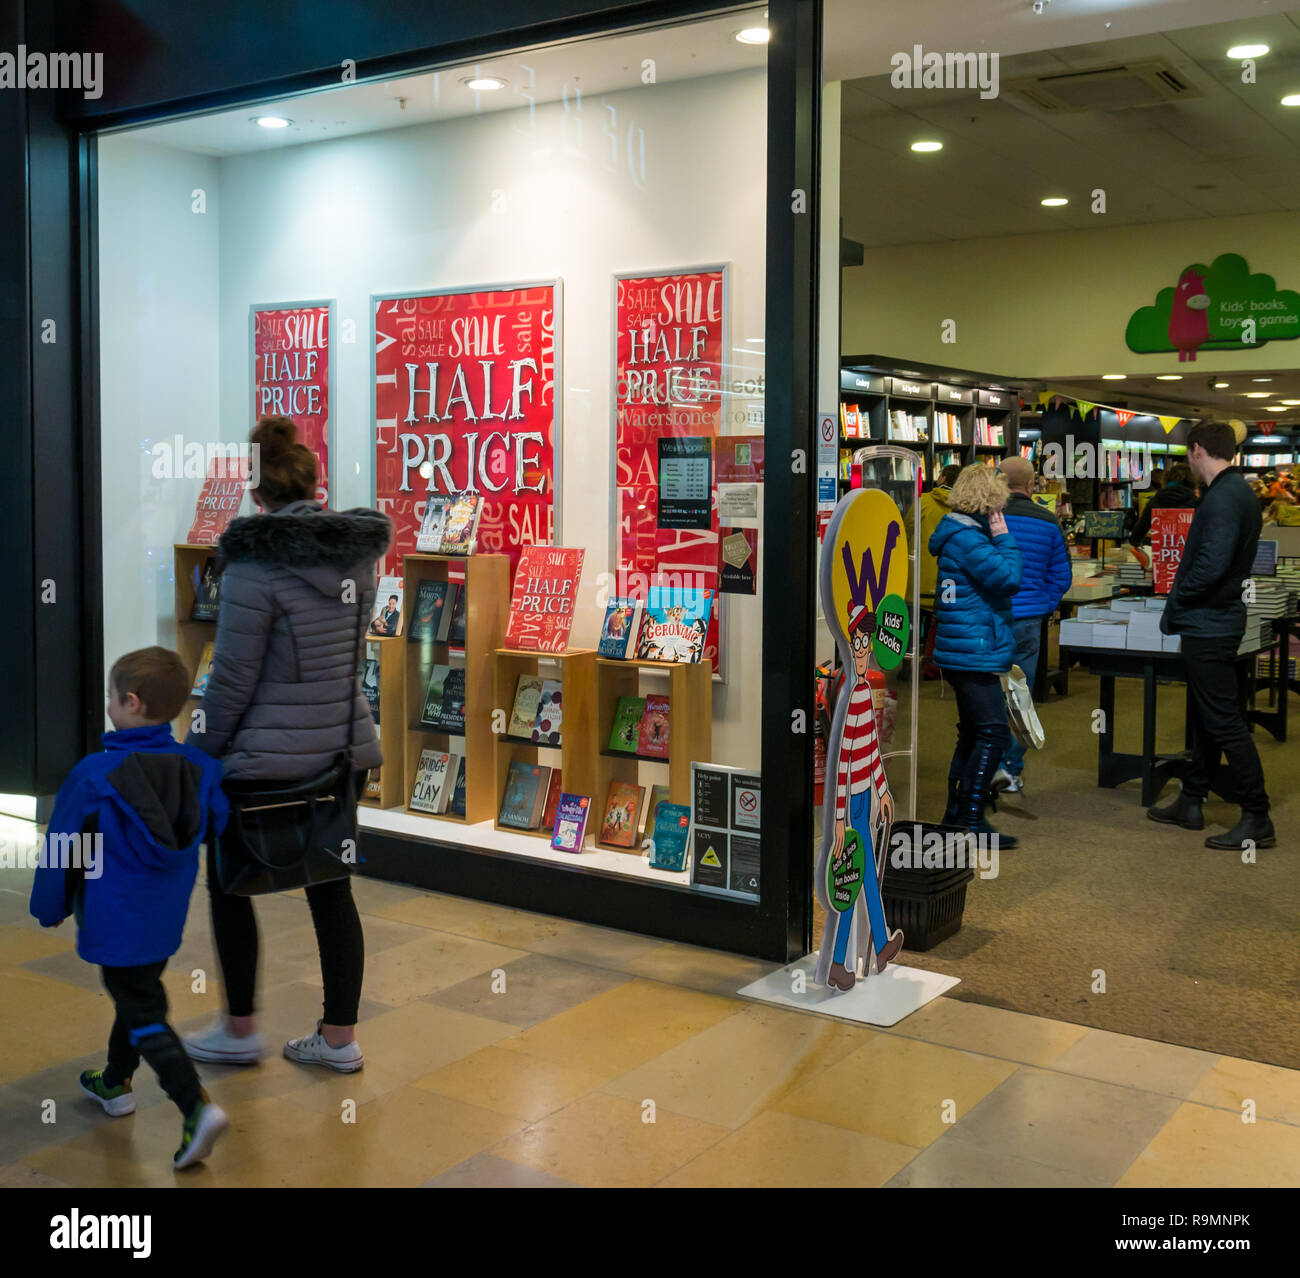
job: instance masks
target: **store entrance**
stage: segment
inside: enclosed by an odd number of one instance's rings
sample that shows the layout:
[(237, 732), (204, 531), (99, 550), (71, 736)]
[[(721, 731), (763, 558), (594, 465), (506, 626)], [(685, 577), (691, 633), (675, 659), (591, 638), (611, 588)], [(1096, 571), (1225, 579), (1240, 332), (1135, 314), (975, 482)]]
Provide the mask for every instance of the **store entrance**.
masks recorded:
[[(927, 549), (968, 467), (999, 469), (1024, 495), (1010, 524), (1026, 565), (1021, 585), (980, 606), (1003, 608), (1016, 636), (1034, 636), (1028, 679), (1045, 739), (1041, 748), (1004, 746), (988, 778), (983, 820), (1003, 841), (995, 856), (928, 906), (931, 928), (912, 926), (903, 962), (961, 979), (951, 997), (1295, 1068), (1300, 1062), (1300, 961), (1293, 941), (1300, 891), (1288, 857), (1300, 783), (1294, 712), (1297, 593), (1300, 588), (1300, 360), (1300, 277), (1293, 250), (1300, 224), (1300, 9), (1259, 20), (1242, 19), (1001, 56), (995, 83), (952, 78), (963, 65), (959, 31), (941, 49), (877, 50), (869, 74), (840, 83), (840, 196), (846, 263), (842, 271), (839, 492), (859, 482), (854, 457), (867, 442), (912, 449), (923, 473), (922, 640), (915, 802), (895, 819), (953, 823), (953, 775), (975, 712), (964, 652), (997, 646), (941, 604), (946, 560)], [(1192, 769), (1199, 715), (1185, 653), (1161, 618), (1194, 510), (1209, 486), (1188, 455), (1190, 431), (1205, 420), (1233, 423), (1234, 457), (1264, 524), (1260, 552), (1245, 576), (1240, 645), (1221, 659), (1239, 677), (1252, 739), (1263, 768), (1276, 840), (1208, 848), (1235, 828), (1253, 791), (1238, 751), (1212, 772), (1198, 830), (1147, 816), (1175, 800)], [(891, 927), (915, 894), (892, 864), (883, 884)], [(1062, 579), (1046, 546), (1059, 540), (1069, 552)], [(969, 60), (1003, 33), (972, 34)], [(1236, 616), (1234, 601), (1217, 595), (1211, 611)], [(1009, 663), (992, 653), (982, 667), (995, 674)]]

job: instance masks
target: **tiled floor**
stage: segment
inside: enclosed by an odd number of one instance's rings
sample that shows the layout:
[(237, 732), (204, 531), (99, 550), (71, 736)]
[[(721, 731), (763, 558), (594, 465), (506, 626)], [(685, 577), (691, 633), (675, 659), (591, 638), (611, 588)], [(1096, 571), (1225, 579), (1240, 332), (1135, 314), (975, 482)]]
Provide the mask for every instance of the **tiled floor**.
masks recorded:
[[(0, 880), (0, 1185), (644, 1186), (789, 1185), (1005, 1186), (1300, 1185), (1300, 1073), (944, 998), (887, 1032), (739, 1000), (733, 992), (771, 968), (731, 956), (365, 880), (355, 882), (369, 952), (359, 1035), (368, 1063), (358, 1076), (334, 1076), (273, 1057), (253, 1069), (202, 1067), (206, 1086), (231, 1115), (232, 1129), (204, 1168), (177, 1176), (169, 1169), (180, 1121), (147, 1069), (137, 1076), (138, 1113), (111, 1120), (76, 1092), (78, 1070), (101, 1063), (111, 1013), (94, 969), (75, 958), (71, 926), (44, 933), (27, 917), (23, 879), (5, 871)], [(261, 901), (264, 1029), (275, 1043), (311, 1027), (319, 1002), (317, 955), (304, 901), (293, 895)], [(203, 888), (167, 980), (176, 1025), (203, 1026), (218, 1007)]]

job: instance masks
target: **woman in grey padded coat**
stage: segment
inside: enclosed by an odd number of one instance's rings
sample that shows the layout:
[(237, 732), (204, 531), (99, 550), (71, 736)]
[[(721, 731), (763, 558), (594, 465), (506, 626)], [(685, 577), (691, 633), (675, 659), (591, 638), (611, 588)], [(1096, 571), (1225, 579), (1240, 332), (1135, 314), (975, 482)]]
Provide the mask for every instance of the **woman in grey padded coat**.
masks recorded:
[[(323, 511), (315, 502), (317, 463), (287, 418), (267, 418), (253, 429), (258, 485), (251, 493), (262, 513), (234, 521), (219, 542), (219, 559), (224, 562), (212, 671), (202, 703), (202, 731), (190, 731), (187, 742), (223, 761), (226, 780), (301, 780), (322, 772), (347, 745), (351, 715), (351, 760), (359, 789), (367, 769), (380, 765), (381, 753), (372, 718), (357, 680), (358, 641), (374, 607), (374, 564), (390, 545), (390, 519), (375, 510)], [(354, 1034), (364, 961), (363, 932), (347, 878), (307, 887), (306, 894), (319, 944), (324, 991), (323, 1015), (314, 1032), (284, 1044), (286, 1057), (348, 1073), (361, 1068), (364, 1060)], [(253, 1017), (259, 937), (251, 898), (220, 893), (210, 847), (207, 872), (214, 937), (228, 1009), (209, 1030), (184, 1040), (194, 1060), (253, 1065), (265, 1054)]]

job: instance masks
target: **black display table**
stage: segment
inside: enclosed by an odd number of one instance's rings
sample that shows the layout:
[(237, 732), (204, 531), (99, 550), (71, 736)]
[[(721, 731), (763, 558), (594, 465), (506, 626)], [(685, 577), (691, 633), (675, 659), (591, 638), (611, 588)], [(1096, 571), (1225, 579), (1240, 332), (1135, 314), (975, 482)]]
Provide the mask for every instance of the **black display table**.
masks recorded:
[(1291, 616), (1272, 620), (1273, 638), (1270, 644), (1261, 649), (1261, 653), (1272, 651), (1274, 660), (1272, 674), (1265, 684), (1269, 692), (1268, 704), (1274, 708), (1270, 710), (1256, 709), (1254, 702), (1258, 686), (1257, 671), (1252, 672), (1252, 703), (1248, 713), (1248, 723), (1264, 727), (1280, 742), (1285, 742), (1287, 737), (1288, 699), (1290, 691), (1300, 692), (1300, 681), (1291, 679), (1289, 672), (1290, 642), (1293, 626), (1298, 618)]

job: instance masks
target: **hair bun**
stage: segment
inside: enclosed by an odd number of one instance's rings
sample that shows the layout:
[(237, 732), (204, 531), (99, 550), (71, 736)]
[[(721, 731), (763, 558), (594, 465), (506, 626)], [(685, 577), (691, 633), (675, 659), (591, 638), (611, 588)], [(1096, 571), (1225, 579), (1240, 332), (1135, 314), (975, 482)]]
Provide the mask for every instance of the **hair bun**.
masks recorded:
[(281, 416), (261, 418), (250, 433), (250, 443), (259, 447), (263, 454), (272, 458), (286, 455), (299, 445), (297, 427), (291, 419)]

